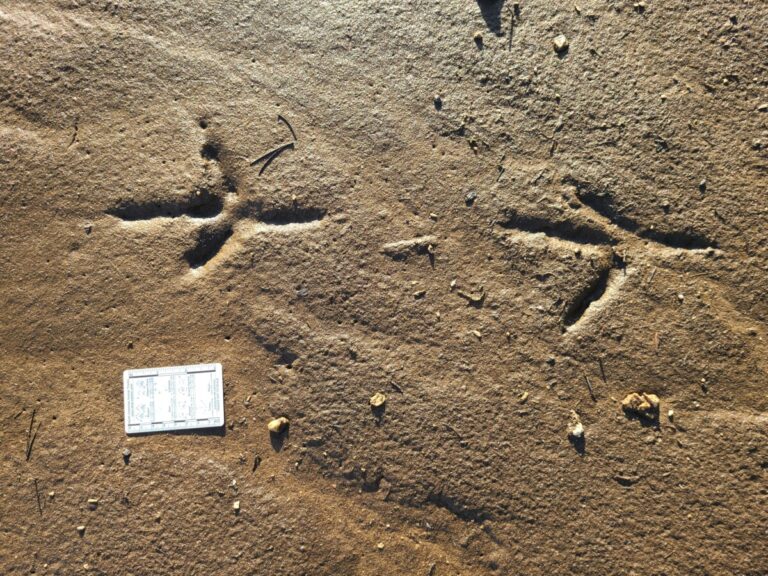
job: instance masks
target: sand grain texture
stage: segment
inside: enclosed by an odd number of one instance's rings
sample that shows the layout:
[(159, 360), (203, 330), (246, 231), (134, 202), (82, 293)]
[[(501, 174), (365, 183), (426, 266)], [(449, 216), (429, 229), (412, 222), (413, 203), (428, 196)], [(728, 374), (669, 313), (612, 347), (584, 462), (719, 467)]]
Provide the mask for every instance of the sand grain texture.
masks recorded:
[[(703, 575), (768, 573), (768, 428), (768, 301), (768, 81), (765, 39), (768, 5), (761, 2), (579, 2), (506, 2), (262, 2), (6, 0), (0, 8), (0, 233), (0, 574), (539, 575)], [(219, 432), (126, 437), (123, 432), (121, 374), (123, 369), (220, 361), (224, 367), (227, 426)], [(655, 421), (625, 416), (619, 401), (636, 390), (658, 395), (661, 405)], [(291, 421), (286, 434), (270, 437), (265, 424), (282, 415)], [(572, 409), (584, 425), (580, 443), (567, 436)], [(369, 399), (380, 391), (387, 402), (373, 411)], [(561, 33), (568, 48), (552, 49)]]

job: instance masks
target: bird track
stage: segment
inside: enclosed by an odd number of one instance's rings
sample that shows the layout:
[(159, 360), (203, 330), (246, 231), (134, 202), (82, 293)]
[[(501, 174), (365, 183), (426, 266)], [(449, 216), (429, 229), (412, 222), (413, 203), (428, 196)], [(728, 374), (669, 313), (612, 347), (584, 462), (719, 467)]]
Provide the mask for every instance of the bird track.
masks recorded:
[(561, 318), (563, 332), (575, 330), (597, 311), (604, 308), (609, 301), (618, 295), (621, 286), (631, 273), (623, 256), (616, 253), (612, 247), (620, 243), (631, 245), (639, 241), (646, 245), (646, 250), (652, 253), (667, 250), (705, 253), (717, 250), (717, 243), (705, 235), (692, 230), (676, 231), (659, 231), (621, 213), (612, 195), (598, 190), (591, 184), (568, 176), (562, 181), (576, 187), (576, 195), (590, 216), (580, 223), (567, 219), (556, 220), (520, 213), (513, 209), (506, 209), (495, 223), (505, 230), (525, 234), (543, 234), (553, 240), (588, 246), (600, 251), (610, 251), (586, 286), (565, 306)]
[[(323, 208), (301, 206), (293, 199), (289, 205), (266, 208), (262, 202), (249, 199), (237, 194), (236, 180), (222, 171), (218, 182), (212, 185), (201, 185), (185, 198), (170, 199), (144, 203), (131, 200), (122, 201), (115, 206), (106, 210), (107, 215), (116, 217), (129, 224), (165, 219), (187, 218), (202, 221), (194, 234), (194, 244), (182, 254), (192, 272), (199, 273), (216, 261), (235, 252), (249, 238), (255, 235), (273, 232), (297, 233), (319, 225), (327, 214)], [(208, 140), (201, 147), (200, 154), (208, 169), (211, 163), (220, 168), (222, 148), (219, 142)], [(251, 163), (252, 167), (261, 160), (267, 159), (259, 174), (280, 154), (274, 151)], [(278, 121), (286, 125), (295, 139), (295, 131), (283, 117), (279, 116)]]

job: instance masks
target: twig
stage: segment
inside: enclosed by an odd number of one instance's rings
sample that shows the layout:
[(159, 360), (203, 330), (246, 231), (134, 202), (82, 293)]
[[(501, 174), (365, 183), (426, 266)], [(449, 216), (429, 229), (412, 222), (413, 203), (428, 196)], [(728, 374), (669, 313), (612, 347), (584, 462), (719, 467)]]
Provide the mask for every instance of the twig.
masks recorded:
[(35, 477), (34, 481), (35, 491), (36, 495), (37, 505), (40, 515), (42, 515), (42, 507), (40, 499), (38, 483), (38, 481)]
[(295, 149), (295, 145), (292, 141), (291, 143), (285, 144), (279, 147), (251, 162), (251, 166), (254, 166), (260, 162), (265, 161), (259, 172), (259, 176), (263, 174), (267, 167), (283, 152), (288, 149)]
[(601, 376), (604, 383), (607, 384), (607, 379), (606, 377), (604, 368), (602, 358), (598, 358), (598, 361), (601, 373)]
[(262, 458), (258, 455), (256, 455), (254, 459), (252, 470), (252, 473), (256, 471), (256, 470), (262, 462)]
[(31, 458), (32, 448), (38, 432), (41, 425), (42, 424), (40, 422), (36, 428), (34, 433), (31, 438), (28, 448), (26, 458), (27, 462)]
[(287, 126), (291, 133), (294, 140), (294, 141), (298, 141), (295, 133), (291, 125), (282, 115), (278, 115), (278, 121), (281, 121)]
[(32, 432), (33, 427), (36, 413), (36, 409), (33, 409), (32, 415), (28, 431), (26, 449), (26, 461), (29, 461), (32, 451), (33, 444), (40, 427), (40, 422), (35, 430), (34, 435)]
[(266, 153), (250, 163), (251, 167), (256, 165), (260, 162), (272, 156), (275, 152), (275, 150), (273, 150)]
[(591, 398), (594, 402), (596, 402), (596, 398), (593, 390), (591, 382), (589, 378), (585, 373), (584, 375), (583, 375), (587, 385)]
[(397, 384), (393, 382), (390, 382), (390, 384), (398, 393), (403, 394), (403, 389)]

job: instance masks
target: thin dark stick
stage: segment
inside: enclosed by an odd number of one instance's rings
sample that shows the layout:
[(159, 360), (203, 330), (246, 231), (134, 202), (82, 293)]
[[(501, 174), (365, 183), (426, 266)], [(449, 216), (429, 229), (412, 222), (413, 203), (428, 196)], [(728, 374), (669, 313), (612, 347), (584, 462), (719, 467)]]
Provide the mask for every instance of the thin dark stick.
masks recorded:
[(594, 394), (590, 379), (587, 375), (583, 375), (586, 382), (590, 395), (593, 401), (596, 402), (596, 398)]
[(273, 154), (267, 158), (259, 173), (260, 176), (266, 169), (281, 153), (288, 149), (294, 149), (295, 147), (294, 143), (288, 143), (274, 150)]
[(275, 150), (273, 150), (266, 153), (250, 163), (251, 167), (256, 165), (260, 162), (272, 156), (275, 152)]
[(607, 379), (606, 377), (602, 359), (598, 358), (599, 365), (601, 373), (601, 376), (604, 383), (607, 384)]
[(294, 141), (298, 141), (295, 133), (291, 125), (282, 115), (278, 115), (278, 121), (281, 121), (287, 126), (291, 133), (293, 137)]
[(35, 491), (36, 493), (37, 505), (40, 515), (42, 515), (42, 509), (39, 492), (38, 483), (38, 481), (35, 477), (34, 481)]
[(30, 460), (33, 446), (35, 440), (38, 432), (41, 425), (41, 423), (38, 423), (38, 425), (33, 435), (32, 435), (28, 445), (26, 456), (26, 460), (28, 461)]
[(252, 470), (252, 473), (255, 472), (258, 467), (261, 463), (262, 459), (259, 455), (256, 455), (254, 459)]
[(26, 460), (29, 461), (31, 451), (30, 446), (30, 440), (32, 433), (32, 431), (34, 424), (36, 409), (33, 409), (28, 431), (27, 437), (26, 448)]

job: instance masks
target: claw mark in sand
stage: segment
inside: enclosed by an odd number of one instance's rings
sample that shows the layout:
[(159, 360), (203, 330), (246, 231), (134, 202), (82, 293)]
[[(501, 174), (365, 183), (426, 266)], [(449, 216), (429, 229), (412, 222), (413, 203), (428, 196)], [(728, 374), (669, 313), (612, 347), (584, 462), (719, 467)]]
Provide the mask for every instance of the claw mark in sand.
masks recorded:
[(701, 250), (717, 248), (717, 242), (709, 238), (704, 234), (691, 229), (676, 231), (664, 231), (645, 226), (638, 221), (626, 215), (614, 196), (609, 190), (600, 190), (592, 184), (572, 177), (565, 177), (562, 182), (573, 185), (576, 189), (576, 196), (583, 204), (625, 232), (635, 236), (670, 248), (690, 250)]
[(580, 244), (601, 245), (617, 244), (617, 240), (601, 229), (592, 225), (575, 223), (568, 220), (552, 221), (545, 218), (521, 214), (511, 209), (504, 212), (504, 218), (495, 222), (503, 228), (517, 230), (531, 234), (542, 233), (549, 237)]
[(618, 292), (619, 287), (623, 284), (627, 277), (627, 271), (626, 266), (622, 258), (614, 254), (611, 262), (600, 269), (594, 278), (572, 301), (566, 308), (562, 316), (563, 332), (571, 331), (577, 328), (580, 322), (586, 321), (591, 315), (603, 308)]
[(116, 207), (106, 210), (107, 214), (118, 217), (125, 221), (144, 221), (159, 218), (174, 218), (185, 216), (192, 218), (214, 218), (223, 211), (224, 202), (221, 196), (212, 192), (207, 188), (200, 188), (187, 197), (181, 199), (161, 200), (150, 203), (138, 203), (131, 200), (121, 201)]

